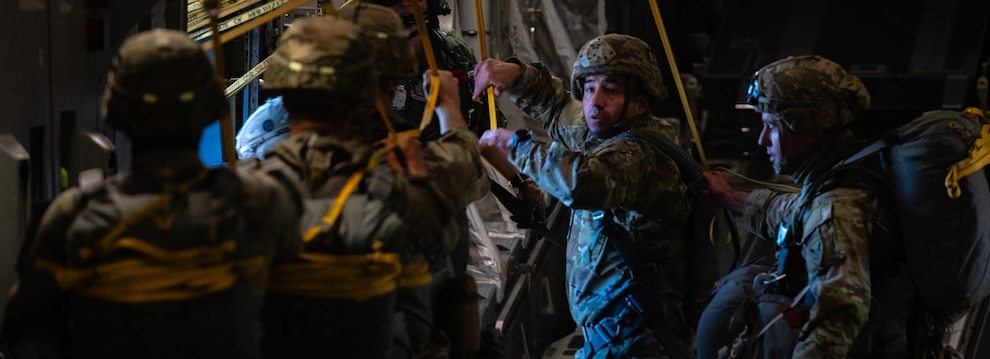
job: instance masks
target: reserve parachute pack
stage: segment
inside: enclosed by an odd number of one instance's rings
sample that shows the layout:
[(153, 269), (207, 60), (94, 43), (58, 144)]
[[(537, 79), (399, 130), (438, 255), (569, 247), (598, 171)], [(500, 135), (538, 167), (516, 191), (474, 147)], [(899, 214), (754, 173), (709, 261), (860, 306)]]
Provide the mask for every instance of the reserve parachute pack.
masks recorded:
[(902, 300), (915, 292), (926, 306), (949, 312), (963, 310), (981, 301), (990, 294), (990, 177), (990, 120), (985, 112), (971, 107), (962, 112), (943, 110), (931, 111), (883, 135), (859, 152), (836, 165), (832, 173), (867, 156), (879, 155), (882, 173), (894, 203), (903, 243), (910, 280), (909, 293), (898, 293), (887, 297)]

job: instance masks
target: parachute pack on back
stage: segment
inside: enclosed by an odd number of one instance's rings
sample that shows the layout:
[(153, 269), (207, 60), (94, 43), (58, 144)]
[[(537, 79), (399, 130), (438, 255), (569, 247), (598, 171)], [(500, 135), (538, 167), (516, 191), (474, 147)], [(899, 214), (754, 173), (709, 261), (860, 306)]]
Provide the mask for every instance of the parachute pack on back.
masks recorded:
[(984, 112), (971, 108), (962, 112), (941, 110), (928, 112), (897, 128), (841, 163), (836, 168), (879, 152), (883, 175), (892, 194), (913, 289), (927, 306), (948, 311), (964, 309), (979, 302), (990, 294), (990, 214), (990, 169), (986, 166), (990, 161), (990, 120)]

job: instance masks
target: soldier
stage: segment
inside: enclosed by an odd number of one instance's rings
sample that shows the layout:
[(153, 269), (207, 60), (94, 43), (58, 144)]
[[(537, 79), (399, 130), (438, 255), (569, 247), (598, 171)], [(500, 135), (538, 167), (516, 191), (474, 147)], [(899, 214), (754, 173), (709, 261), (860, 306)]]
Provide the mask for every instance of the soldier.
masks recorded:
[(552, 76), (542, 64), (527, 64), (517, 59), (484, 61), (475, 68), (476, 82), (474, 96), (479, 96), (492, 84), (497, 94), (508, 91), (519, 108), (542, 122), (553, 142), (546, 142), (534, 137), (530, 131), (489, 130), (479, 140), (488, 151), (500, 151), (541, 187), (573, 210), (567, 249), (567, 281), (571, 314), (584, 334), (585, 344), (577, 358), (660, 357), (685, 358), (693, 351), (693, 334), (683, 309), (687, 292), (687, 240), (685, 230), (691, 202), (675, 162), (658, 147), (626, 133), (634, 129), (645, 129), (676, 140), (674, 126), (650, 113), (649, 106), (667, 95), (655, 56), (646, 43), (628, 35), (611, 34), (595, 38), (582, 46), (570, 80), (571, 96), (560, 79)]
[[(906, 358), (912, 351), (906, 345), (912, 341), (906, 316), (892, 319), (873, 336), (863, 334), (870, 310), (872, 293), (877, 293), (903, 270), (903, 252), (891, 230), (897, 227), (890, 199), (877, 190), (877, 158), (857, 162), (855, 170), (830, 179), (827, 186), (818, 188), (817, 181), (830, 176), (832, 167), (861, 148), (846, 125), (870, 105), (870, 95), (858, 77), (847, 73), (836, 63), (818, 56), (794, 56), (776, 61), (758, 70), (749, 88), (748, 103), (762, 116), (763, 128), (758, 141), (765, 147), (776, 174), (790, 174), (794, 181), (803, 187), (802, 193), (784, 193), (763, 189), (745, 192), (735, 190), (717, 173), (706, 173), (703, 179), (710, 197), (722, 206), (743, 214), (746, 227), (760, 237), (778, 239), (777, 271), (766, 277), (767, 291), (783, 288), (784, 294), (798, 305), (789, 312), (800, 312), (801, 303), (810, 307), (809, 317), (784, 316), (779, 325), (800, 328), (800, 333), (789, 343), (783, 343), (787, 338), (768, 338), (759, 340), (774, 347), (787, 347), (780, 355), (798, 358)], [(729, 328), (728, 318), (715, 322), (720, 316), (707, 310), (699, 326), (699, 333)], [(753, 334), (777, 324), (770, 322), (748, 328)], [(712, 358), (717, 348), (705, 348)], [(871, 252), (884, 254), (871, 258)], [(763, 314), (759, 315), (773, 317), (776, 313)]]
[[(420, 1), (428, 29), (425, 34), (421, 33), (416, 25), (411, 0), (372, 0), (364, 2), (390, 7), (400, 18), (415, 52), (415, 59), (403, 59), (401, 63), (393, 64), (392, 68), (401, 69), (411, 66), (420, 70), (414, 74), (422, 73), (428, 66), (423, 45), (424, 35), (430, 42), (438, 68), (452, 72), (458, 80), (461, 101), (460, 108), (470, 130), (478, 136), (491, 127), (487, 99), (472, 100), (473, 82), (472, 70), (478, 61), (470, 47), (457, 33), (439, 30), (439, 16), (449, 14), (450, 9), (445, 0), (434, 0)], [(510, 218), (515, 221), (518, 228), (527, 228), (545, 221), (546, 215), (543, 193), (533, 181), (523, 174), (503, 156), (493, 155), (481, 153), (494, 170), (509, 181), (510, 186), (515, 190), (519, 205)], [(465, 212), (461, 212), (458, 218), (462, 228), (461, 240), (449, 258), (439, 258), (435, 260), (436, 281), (434, 285), (439, 292), (476, 293), (474, 279), (465, 273), (469, 256), (468, 223)], [(428, 91), (421, 76), (405, 76), (398, 84), (391, 99), (392, 107), (407, 126), (419, 127), (426, 104)], [(472, 314), (447, 311), (437, 311), (439, 328), (452, 337), (452, 355), (456, 357), (474, 355), (480, 339), (470, 328), (479, 327), (478, 319), (468, 318)], [(422, 140), (435, 141), (442, 135), (434, 121), (422, 131)], [(472, 308), (472, 304), (454, 300), (449, 304), (445, 302), (439, 306), (448, 308), (452, 305), (464, 308)], [(505, 127), (506, 121), (502, 111), (496, 110), (497, 127)], [(443, 301), (450, 299), (448, 295), (442, 295), (436, 300)], [(468, 295), (469, 300), (476, 301), (476, 297)], [(491, 338), (485, 332), (486, 340)]]
[[(437, 125), (441, 133), (440, 137), (423, 145), (424, 158), (430, 173), (431, 182), (444, 189), (456, 208), (462, 208), (486, 194), (489, 184), (487, 175), (478, 151), (477, 136), (470, 131), (460, 112), (459, 88), (456, 83), (444, 89), (436, 112), (444, 113)], [(357, 5), (344, 7), (339, 12), (340, 18), (353, 21), (362, 27), (367, 46), (373, 50), (376, 67), (380, 72), (379, 104), (384, 110), (391, 101), (398, 85), (415, 74), (417, 70), (415, 54), (403, 24), (398, 15), (388, 8), (374, 4), (362, 3)], [(433, 331), (433, 313), (430, 285), (400, 291), (400, 309), (397, 320), (405, 326), (397, 325), (395, 358), (443, 356), (445, 345), (429, 345), (432, 334), (441, 335)], [(376, 113), (366, 122), (368, 139), (377, 139), (385, 137), (387, 133), (386, 122), (396, 129), (406, 129), (411, 127), (392, 110), (382, 114)], [(451, 242), (434, 248), (433, 252), (447, 254), (458, 244)], [(472, 329), (463, 329), (459, 332), (473, 331), (477, 334), (477, 319)], [(467, 307), (474, 313), (478, 311), (476, 302)], [(450, 239), (460, 240), (456, 231)], [(443, 343), (442, 338), (433, 338), (435, 342)], [(454, 352), (454, 357), (468, 356)], [(453, 309), (448, 307), (443, 310), (449, 313)], [(457, 182), (472, 178), (472, 182)], [(471, 296), (476, 296), (476, 291)]]
[(198, 140), (204, 128), (227, 111), (227, 104), (211, 64), (198, 44), (181, 31), (155, 29), (129, 37), (121, 46), (108, 75), (103, 106), (103, 120), (129, 137), (134, 149), (130, 168), (110, 178), (82, 177), (78, 186), (58, 195), (45, 213), (26, 258), (21, 258), (19, 285), (6, 309), (3, 332), (18, 357), (133, 358), (260, 358), (257, 317), (270, 261), (292, 257), (298, 248), (298, 217), (300, 204), (272, 178), (256, 174), (237, 174), (225, 168), (205, 168), (198, 157)]
[[(302, 227), (304, 248), (298, 259), (275, 268), (262, 315), (264, 335), (262, 345), (267, 357), (308, 357), (379, 358), (389, 356), (398, 289), (428, 284), (431, 278), (421, 253), (453, 241), (453, 201), (434, 187), (416, 135), (402, 132), (391, 135), (383, 142), (365, 135), (378, 93), (378, 75), (374, 65), (374, 57), (355, 23), (327, 17), (309, 17), (296, 20), (279, 40), (271, 68), (265, 74), (265, 89), (279, 91), (289, 118), (289, 136), (274, 146), (257, 167), (296, 187), (306, 204)], [(455, 79), (449, 72), (441, 74), (440, 127), (449, 131), (463, 121), (449, 104), (456, 104)], [(478, 174), (448, 173), (451, 183), (471, 183)], [(478, 154), (477, 145), (465, 143), (461, 150)]]

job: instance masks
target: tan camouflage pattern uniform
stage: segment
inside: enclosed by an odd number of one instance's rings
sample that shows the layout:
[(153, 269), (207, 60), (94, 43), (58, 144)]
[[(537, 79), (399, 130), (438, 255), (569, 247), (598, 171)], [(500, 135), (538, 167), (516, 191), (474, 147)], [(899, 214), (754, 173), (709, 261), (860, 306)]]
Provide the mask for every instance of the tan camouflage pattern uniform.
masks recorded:
[[(857, 149), (855, 140), (849, 131), (840, 131), (836, 136), (826, 132), (828, 142), (801, 162), (792, 174), (795, 183), (802, 185), (802, 194), (787, 194), (764, 190), (753, 191), (747, 199), (744, 221), (746, 228), (764, 238), (777, 239), (781, 223), (789, 223), (802, 230), (795, 238), (801, 249), (808, 275), (809, 295), (814, 301), (808, 321), (803, 327), (792, 358), (825, 358), (870, 357), (868, 347), (862, 354), (850, 353), (869, 316), (872, 296), (880, 279), (871, 277), (870, 241), (880, 242), (887, 233), (881, 230), (878, 223), (883, 208), (877, 195), (871, 190), (860, 187), (836, 187), (821, 193), (809, 193), (811, 184), (837, 163), (850, 155)], [(769, 65), (757, 72), (758, 88), (751, 88), (759, 93), (756, 111), (773, 113), (787, 126), (800, 133), (822, 133), (852, 120), (857, 112), (869, 106), (870, 98), (859, 79), (846, 73), (837, 64), (817, 56), (788, 57)], [(813, 199), (807, 211), (800, 212), (801, 204), (806, 197)]]
[[(657, 148), (645, 142), (618, 135), (608, 139), (599, 139), (592, 136), (584, 120), (581, 102), (570, 97), (562, 80), (554, 76), (541, 64), (527, 64), (515, 59), (508, 59), (524, 68), (522, 75), (509, 91), (512, 99), (523, 111), (541, 121), (553, 142), (547, 143), (527, 135), (518, 135), (508, 157), (520, 170), (533, 178), (542, 189), (573, 209), (567, 244), (567, 285), (570, 308), (574, 321), (581, 327), (593, 326), (605, 317), (614, 316), (626, 297), (639, 291), (633, 285), (629, 269), (602, 230), (604, 222), (595, 218), (595, 211), (610, 211), (619, 227), (633, 238), (634, 246), (643, 254), (642, 259), (654, 262), (659, 266), (664, 294), (683, 295), (686, 281), (686, 241), (683, 224), (690, 210), (690, 202), (675, 163)], [(659, 357), (663, 351), (643, 320), (633, 324), (645, 328), (633, 337), (598, 352), (579, 354), (588, 357)], [(689, 352), (693, 352), (693, 333), (682, 310), (683, 301), (672, 296), (664, 299), (665, 316)], [(626, 120), (630, 128), (644, 128), (676, 139), (674, 128), (667, 121), (647, 115)]]
[[(868, 318), (871, 298), (869, 255), (869, 238), (874, 229), (877, 201), (875, 195), (863, 189), (837, 188), (815, 196), (806, 215), (798, 220), (802, 223), (803, 231), (800, 235), (801, 254), (804, 259), (810, 285), (809, 293), (814, 300), (809, 320), (804, 326), (793, 355), (794, 358), (844, 358)], [(801, 195), (779, 193), (768, 190), (756, 190), (748, 197), (744, 221), (746, 228), (764, 238), (777, 238), (778, 224), (790, 221), (800, 203)], [(829, 169), (840, 159), (833, 156), (832, 162), (820, 162), (794, 173), (794, 180), (803, 185)], [(835, 153), (848, 154), (848, 146), (825, 146), (821, 155), (825, 156)]]

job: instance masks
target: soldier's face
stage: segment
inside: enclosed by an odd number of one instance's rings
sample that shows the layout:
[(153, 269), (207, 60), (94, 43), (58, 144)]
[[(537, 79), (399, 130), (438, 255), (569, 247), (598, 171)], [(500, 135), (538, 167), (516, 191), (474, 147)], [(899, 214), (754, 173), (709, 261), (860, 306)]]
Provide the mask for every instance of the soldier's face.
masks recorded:
[(589, 75), (584, 78), (582, 105), (585, 119), (590, 131), (598, 138), (609, 138), (621, 129), (615, 127), (623, 119), (622, 112), (624, 103), (628, 100), (625, 117), (629, 118), (641, 115), (648, 109), (648, 99), (645, 95), (629, 96), (626, 86), (626, 82), (624, 77), (612, 75)]
[(403, 22), (407, 27), (407, 32), (415, 51), (421, 51), (422, 47), (418, 37), (419, 31), (415, 22), (414, 9), (412, 1), (418, 1), (419, 6), (425, 17), (428, 10), (428, 3), (424, 0), (399, 0), (389, 7), (403, 20)]
[(774, 169), (777, 174), (791, 174), (819, 143), (819, 138), (794, 131), (780, 121), (775, 115), (766, 112), (761, 115), (763, 127), (758, 140), (759, 145), (767, 148), (767, 153)]

